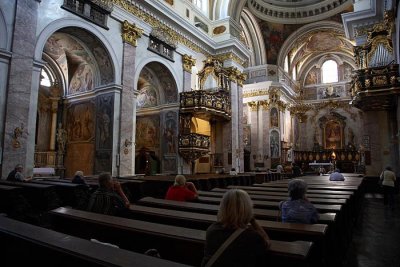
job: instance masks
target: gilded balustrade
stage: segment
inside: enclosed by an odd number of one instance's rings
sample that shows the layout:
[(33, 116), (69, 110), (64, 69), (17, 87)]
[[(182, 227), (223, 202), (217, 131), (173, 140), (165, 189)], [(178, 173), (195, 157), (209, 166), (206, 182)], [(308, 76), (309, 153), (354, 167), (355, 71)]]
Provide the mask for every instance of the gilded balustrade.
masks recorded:
[(179, 137), (179, 152), (184, 159), (190, 162), (195, 160), (209, 153), (210, 141), (210, 137), (205, 135), (194, 133), (191, 133), (187, 134), (181, 134)]
[(222, 118), (226, 120), (230, 120), (231, 116), (231, 111), (230, 98), (227, 92), (223, 91), (197, 90), (186, 92), (180, 93), (180, 113), (191, 113), (200, 117), (204, 117), (209, 118), (213, 117), (216, 118)]

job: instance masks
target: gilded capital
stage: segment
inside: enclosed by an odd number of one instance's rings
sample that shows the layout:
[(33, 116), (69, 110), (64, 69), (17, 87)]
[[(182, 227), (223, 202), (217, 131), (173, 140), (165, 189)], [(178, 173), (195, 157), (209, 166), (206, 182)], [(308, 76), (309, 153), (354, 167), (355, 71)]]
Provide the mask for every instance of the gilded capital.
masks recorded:
[(253, 102), (249, 102), (247, 103), (250, 108), (251, 111), (257, 111), (258, 109), (258, 103), (255, 101), (251, 101)]
[(237, 76), (238, 85), (241, 86), (243, 86), (244, 81), (247, 79), (247, 75), (244, 73), (239, 72)]
[(266, 100), (261, 100), (263, 101), (259, 101), (259, 105), (261, 106), (262, 110), (266, 111), (269, 110), (269, 102)]
[(126, 19), (123, 23), (122, 28), (122, 37), (123, 41), (128, 43), (134, 46), (137, 46), (137, 39), (139, 39), (142, 35), (144, 30), (138, 27), (134, 24), (129, 23)]
[(228, 67), (226, 70), (228, 77), (230, 81), (237, 82), (237, 77), (240, 72), (237, 68), (233, 67)]
[(182, 56), (182, 60), (183, 68), (186, 72), (192, 73), (192, 67), (195, 66), (196, 60), (192, 56), (185, 54)]

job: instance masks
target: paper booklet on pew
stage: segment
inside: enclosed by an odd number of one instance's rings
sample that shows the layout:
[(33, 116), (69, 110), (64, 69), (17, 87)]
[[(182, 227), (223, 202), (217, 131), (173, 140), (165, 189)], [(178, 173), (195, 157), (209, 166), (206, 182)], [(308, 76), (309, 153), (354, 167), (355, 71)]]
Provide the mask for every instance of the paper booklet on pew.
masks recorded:
[(119, 248), (119, 246), (109, 243), (102, 242), (98, 240), (94, 239), (90, 239), (90, 241), (96, 243), (112, 247), (117, 248)]

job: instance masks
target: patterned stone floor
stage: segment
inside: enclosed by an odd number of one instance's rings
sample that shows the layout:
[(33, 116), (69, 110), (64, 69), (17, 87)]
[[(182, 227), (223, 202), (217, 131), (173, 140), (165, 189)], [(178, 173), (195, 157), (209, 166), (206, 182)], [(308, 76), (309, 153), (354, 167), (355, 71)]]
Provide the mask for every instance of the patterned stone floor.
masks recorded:
[(363, 208), (360, 214), (360, 219), (357, 223), (354, 230), (352, 241), (349, 247), (348, 254), (344, 267), (400, 267), (400, 197), (396, 194), (396, 203), (394, 211), (388, 207), (383, 205), (383, 196), (380, 194), (366, 194), (364, 200)]

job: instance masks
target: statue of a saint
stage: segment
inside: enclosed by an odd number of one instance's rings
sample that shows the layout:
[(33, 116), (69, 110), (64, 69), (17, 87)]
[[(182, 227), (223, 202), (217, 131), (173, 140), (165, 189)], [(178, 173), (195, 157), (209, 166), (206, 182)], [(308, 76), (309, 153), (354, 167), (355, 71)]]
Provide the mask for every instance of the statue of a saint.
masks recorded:
[(57, 142), (58, 146), (58, 151), (62, 153), (65, 153), (67, 138), (67, 132), (66, 130), (62, 128), (62, 124), (60, 123), (59, 122), (59, 126), (57, 130), (56, 137)]

